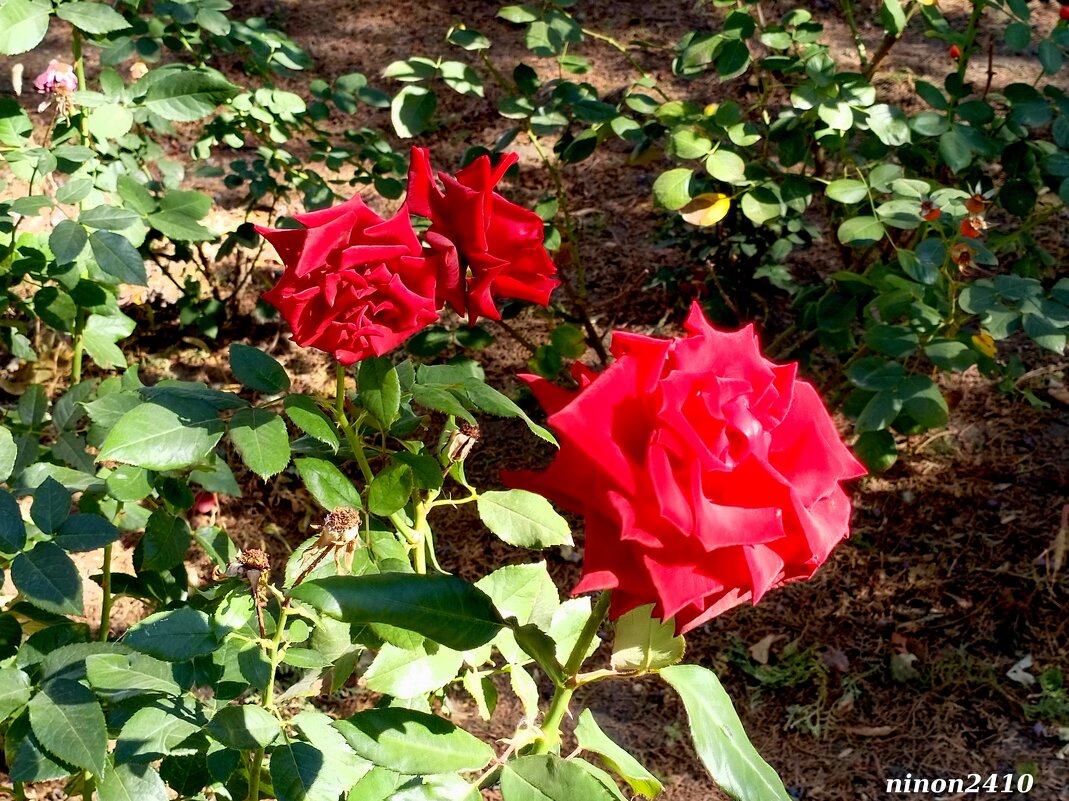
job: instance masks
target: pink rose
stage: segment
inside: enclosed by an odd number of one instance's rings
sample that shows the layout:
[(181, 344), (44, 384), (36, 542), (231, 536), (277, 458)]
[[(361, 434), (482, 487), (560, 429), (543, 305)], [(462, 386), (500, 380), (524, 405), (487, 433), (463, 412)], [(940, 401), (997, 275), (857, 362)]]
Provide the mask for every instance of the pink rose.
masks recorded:
[(507, 154), (493, 168), (487, 156), (481, 156), (454, 176), (439, 172), (442, 188), (435, 183), (426, 148), (412, 148), (407, 204), (414, 214), (430, 218), (432, 223), (424, 238), (433, 251), (438, 271), (438, 297), (440, 306), (447, 302), (458, 314), (466, 315), (471, 325), (481, 316), (501, 319), (494, 302), (495, 297), (515, 298), (547, 306), (552, 291), (558, 284), (555, 267), (543, 245), (544, 233), (542, 220), (534, 213), (509, 201), (493, 190), (509, 167), (518, 160), (517, 154)]
[(410, 224), (408, 212), (403, 208), (393, 219), (383, 220), (357, 196), (336, 207), (293, 216), (306, 227), (301, 229), (256, 228), (274, 246), (286, 268), (278, 284), (263, 296), (288, 321), (297, 345), (314, 347), (332, 354), (343, 364), (352, 364), (368, 356), (384, 354), (438, 319), (435, 297), (435, 275)]
[(560, 452), (546, 471), (507, 473), (506, 483), (543, 494), (564, 508), (585, 516), (586, 534), (583, 574), (573, 593), (612, 589), (612, 618), (651, 602), (662, 621), (673, 617), (681, 634), (746, 600), (756, 603), (770, 588), (811, 576), (848, 532), (851, 505), (839, 483), (866, 473), (842, 442), (818, 394), (808, 382), (796, 378), (796, 365), (775, 365), (761, 356), (752, 326), (731, 334), (713, 329), (695, 304), (686, 323), (687, 336), (667, 340), (616, 331), (611, 349), (617, 360), (600, 375), (577, 363), (572, 371), (581, 385), (578, 391), (565, 390), (535, 376), (524, 377), (550, 415), (549, 422), (561, 441)]
[(78, 90), (78, 79), (72, 66), (63, 62), (54, 59), (49, 62), (47, 69), (35, 78), (33, 84), (38, 93), (54, 93), (63, 94), (72, 93)]

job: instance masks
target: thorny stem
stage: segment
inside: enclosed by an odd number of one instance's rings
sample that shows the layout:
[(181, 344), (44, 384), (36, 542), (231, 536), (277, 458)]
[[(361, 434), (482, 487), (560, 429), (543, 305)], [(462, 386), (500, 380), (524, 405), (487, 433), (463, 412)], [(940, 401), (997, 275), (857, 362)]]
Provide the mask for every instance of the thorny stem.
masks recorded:
[[(280, 603), (278, 618), (274, 635), (268, 646), (270, 663), (269, 674), (261, 704), (269, 713), (274, 714), (274, 687), (278, 666), (281, 660), (280, 655), (282, 641), (285, 631), (286, 620), (288, 613), (288, 602)], [(263, 748), (259, 748), (254, 753), (250, 777), (248, 801), (259, 801), (259, 781), (265, 752)]]
[[(978, 32), (980, 22), (988, 3), (984, 0), (978, 2), (974, 2), (972, 11), (970, 15), (964, 38), (964, 42), (956, 73), (959, 85), (963, 83)], [(956, 91), (950, 98), (947, 113), (947, 123), (952, 125), (959, 100)]]
[(113, 601), (111, 589), (112, 585), (111, 567), (112, 555), (112, 543), (107, 543), (103, 549), (103, 561), (101, 582), (102, 600), (98, 638), (100, 642), (107, 642), (110, 631), (110, 615)]
[(537, 351), (537, 346), (510, 324), (503, 320), (494, 320), (495, 324), (500, 327), (522, 346), (528, 350), (532, 355)]
[(666, 101), (670, 100), (669, 96), (661, 89), (654, 79), (631, 54), (629, 48), (624, 45), (614, 38), (610, 36), (585, 28), (581, 32), (588, 37), (606, 43), (622, 54), (627, 60), (630, 65), (644, 78), (649, 80), (652, 84), (649, 88), (653, 89)]
[(542, 726), (542, 736), (534, 745), (532, 754), (546, 754), (560, 745), (560, 726), (575, 690), (574, 680), (585, 658), (590, 645), (608, 612), (611, 596), (610, 591), (602, 591), (574, 646), (564, 667), (565, 681), (556, 688)]
[(841, 0), (840, 5), (849, 27), (851, 31), (856, 51), (858, 55), (862, 72), (868, 75), (868, 62), (865, 45), (855, 18), (852, 0)]
[(336, 418), (340, 425), (345, 425), (345, 366), (340, 361), (335, 365), (336, 379), (335, 410)]
[(568, 258), (575, 273), (577, 285), (574, 289), (567, 280), (561, 282), (586, 330), (588, 343), (594, 350), (602, 367), (607, 366), (610, 359), (599, 334), (591, 321), (587, 308), (586, 299), (585, 267), (582, 261), (567, 195), (559, 167), (549, 156), (535, 132), (528, 126), (526, 134), (542, 160), (553, 181), (563, 223), (563, 233), (566, 241)]

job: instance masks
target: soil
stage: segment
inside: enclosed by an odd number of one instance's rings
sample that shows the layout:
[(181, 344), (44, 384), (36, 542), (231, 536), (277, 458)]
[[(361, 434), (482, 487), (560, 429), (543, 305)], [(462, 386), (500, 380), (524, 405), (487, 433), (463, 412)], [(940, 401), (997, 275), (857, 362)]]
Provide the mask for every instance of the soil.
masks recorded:
[[(812, 580), (773, 592), (757, 607), (736, 609), (688, 635), (687, 660), (717, 670), (759, 752), (779, 771), (794, 798), (816, 801), (863, 801), (887, 798), (886, 780), (908, 776), (946, 779), (1034, 772), (1033, 801), (1069, 799), (1069, 698), (1041, 692), (1035, 677), (1058, 668), (1069, 675), (1069, 617), (1063, 505), (1069, 503), (1069, 416), (1064, 400), (1065, 363), (1046, 361), (1049, 369), (1025, 380), (1049, 408), (1034, 408), (973, 372), (945, 380), (954, 404), (947, 429), (907, 440), (900, 461), (885, 473), (855, 482), (853, 533)], [(674, 333), (690, 298), (646, 287), (657, 268), (685, 265), (683, 253), (656, 246), (663, 217), (649, 202), (652, 179), (667, 162), (629, 167), (625, 149), (611, 146), (564, 175), (572, 204), (583, 222), (580, 234), (592, 315), (601, 331), (622, 327), (649, 333)], [(490, 55), (501, 66), (532, 60), (509, 25), (494, 17), (498, 4), (476, 0), (365, 2), (271, 0), (235, 3), (234, 16), (263, 15), (307, 49), (325, 80), (357, 70), (373, 77), (397, 57), (446, 55), (445, 31), (461, 20), (494, 40)], [(605, 730), (665, 778), (665, 801), (707, 801), (720, 797), (693, 755), (680, 702), (657, 680), (596, 685), (577, 700), (592, 709)], [(713, 78), (684, 83), (670, 75), (670, 49), (689, 29), (711, 26), (709, 4), (655, 0), (578, 3), (576, 12), (583, 25), (625, 42), (646, 42), (634, 57), (674, 95), (704, 104), (722, 99), (725, 91)], [(294, 476), (285, 474), (266, 484), (242, 475), (245, 497), (223, 501), (218, 520), (245, 546), (264, 546), (278, 558), (308, 535), (312, 506)], [(486, 540), (471, 510), (464, 507), (433, 519), (444, 567), (469, 579), (531, 556)], [(442, 127), (427, 138), (437, 166), (453, 169), (471, 144), (492, 145), (505, 127), (495, 113), (491, 87), (486, 102), (454, 97), (442, 89)], [(139, 341), (144, 374), (227, 382), (225, 355), (191, 338), (181, 343), (145, 332)], [(490, 420), (468, 471), (479, 486), (494, 486), (499, 468), (544, 465), (551, 452), (510, 421)], [(328, 391), (332, 379), (327, 361), (293, 347), (277, 323), (248, 315), (228, 321), (228, 334), (260, 345), (287, 364), (299, 390)], [(943, 47), (912, 34), (892, 50), (875, 80), (899, 102), (909, 102), (913, 76), (942, 76), (946, 57)], [(499, 329), (497, 341), (479, 356), (495, 385), (511, 391), (529, 353)], [(582, 49), (595, 64), (589, 78), (603, 94), (622, 89), (633, 72), (613, 48), (592, 41)], [(530, 145), (516, 140), (523, 170), (505, 193), (528, 204), (553, 191)], [(461, 695), (452, 700), (459, 713), (493, 737), (508, 737), (517, 707), (506, 691), (490, 724), (479, 723)], [(828, 29), (838, 55), (850, 62), (850, 33), (835, 4), (823, 0), (808, 5)], [(573, 520), (579, 550), (543, 554), (562, 590), (576, 581), (582, 538), (581, 521)], [(994, 86), (1019, 79), (1021, 64), (998, 49), (999, 31), (992, 28)], [(47, 44), (26, 58), (28, 76), (68, 49), (60, 27)], [(877, 7), (867, 0), (854, 4), (870, 53), (878, 46)], [(513, 322), (524, 337), (543, 342), (549, 324), (532, 311)], [(270, 285), (275, 267), (267, 261), (258, 269), (242, 308), (250, 311), (255, 292)], [(968, 2), (940, 0), (952, 24), (963, 28)], [(365, 111), (343, 124), (390, 127), (385, 113)], [(772, 334), (784, 327), (781, 303), (755, 322)], [(827, 271), (818, 248), (795, 267), (820, 274)], [(1058, 6), (1033, 4), (1037, 25), (1053, 25)], [(200, 183), (224, 205), (232, 198), (220, 185)], [(191, 568), (203, 582), (209, 570), (202, 557), (193, 557)], [(232, 281), (231, 266), (222, 263), (217, 278)], [(788, 6), (765, 2), (766, 15)], [(974, 79), (988, 80), (984, 63)]]

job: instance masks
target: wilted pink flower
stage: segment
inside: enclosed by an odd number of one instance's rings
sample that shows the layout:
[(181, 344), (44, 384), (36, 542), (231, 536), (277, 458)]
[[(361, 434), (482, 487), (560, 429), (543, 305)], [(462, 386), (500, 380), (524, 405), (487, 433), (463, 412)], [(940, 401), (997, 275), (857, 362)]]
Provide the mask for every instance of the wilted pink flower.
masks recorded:
[(46, 94), (50, 93), (65, 94), (72, 93), (78, 89), (78, 81), (73, 66), (54, 59), (49, 62), (48, 68), (34, 79), (34, 87), (38, 93)]

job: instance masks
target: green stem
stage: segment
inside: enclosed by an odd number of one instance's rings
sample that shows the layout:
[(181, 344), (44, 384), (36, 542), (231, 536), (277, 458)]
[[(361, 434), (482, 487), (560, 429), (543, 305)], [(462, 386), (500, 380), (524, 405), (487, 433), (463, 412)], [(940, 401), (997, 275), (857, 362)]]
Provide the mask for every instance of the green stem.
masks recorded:
[(542, 737), (533, 745), (532, 754), (545, 754), (560, 746), (560, 726), (576, 687), (572, 683), (577, 675), (591, 643), (608, 612), (611, 596), (610, 591), (604, 591), (598, 599), (579, 636), (564, 667), (565, 682), (556, 688), (542, 726)]
[(110, 616), (113, 600), (111, 589), (112, 585), (111, 565), (112, 557), (112, 543), (107, 543), (103, 549), (103, 560), (101, 584), (102, 594), (102, 599), (98, 637), (100, 642), (107, 642), (110, 631)]
[[(82, 34), (78, 28), (74, 27), (72, 33), (72, 53), (79, 91), (85, 91), (87, 87), (84, 65)], [(79, 110), (79, 124), (82, 142), (85, 147), (90, 147), (90, 135), (88, 125), (89, 119), (87, 107), (81, 106)]]
[[(281, 661), (281, 647), (288, 611), (288, 601), (280, 603), (276, 630), (268, 647), (270, 664), (269, 675), (261, 705), (264, 709), (273, 714), (274, 694), (274, 688), (278, 666)], [(259, 782), (264, 756), (264, 748), (259, 748), (254, 753), (252, 768), (250, 772), (250, 779), (248, 801), (259, 801)]]
[(336, 418), (340, 425), (345, 426), (345, 374), (346, 368), (342, 363), (338, 362), (335, 367), (336, 371), (336, 383), (335, 410)]
[[(972, 10), (964, 37), (964, 42), (956, 73), (959, 84), (963, 84), (983, 14), (988, 4), (988, 0), (974, 0)], [(948, 125), (953, 123), (959, 99), (956, 93), (950, 97), (947, 113), (947, 121)]]
[(860, 66), (863, 73), (867, 73), (868, 67), (868, 62), (866, 48), (854, 15), (853, 3), (852, 0), (841, 0), (840, 5), (849, 27), (851, 31), (854, 43), (859, 59)]
[(81, 382), (84, 351), (84, 336), (83, 336), (85, 317), (83, 312), (79, 309), (75, 324), (73, 335), (73, 349), (71, 369), (71, 377), (72, 385)]
[(255, 751), (249, 774), (249, 788), (248, 801), (259, 801), (259, 785), (265, 751), (262, 747)]

